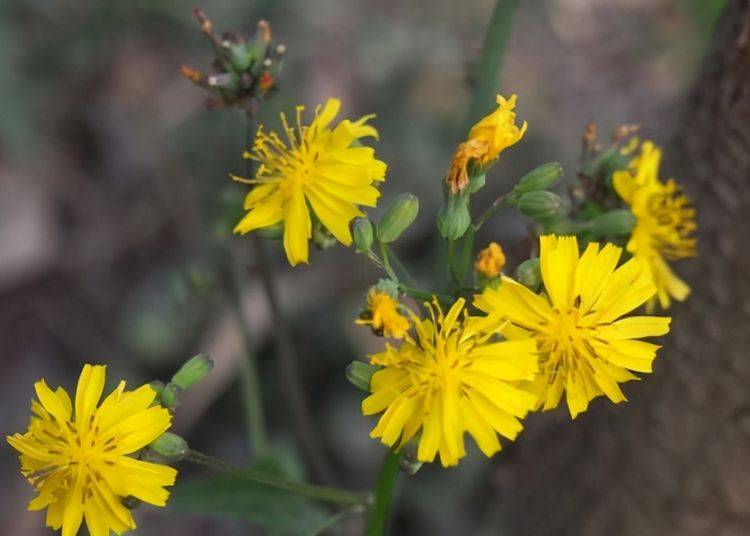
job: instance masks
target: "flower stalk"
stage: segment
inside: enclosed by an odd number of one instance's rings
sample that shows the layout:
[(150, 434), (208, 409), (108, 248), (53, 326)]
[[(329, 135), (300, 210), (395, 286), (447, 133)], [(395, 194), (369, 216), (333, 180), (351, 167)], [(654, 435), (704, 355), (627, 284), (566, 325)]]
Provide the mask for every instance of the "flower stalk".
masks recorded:
[(374, 492), (374, 502), (367, 512), (365, 530), (365, 536), (379, 536), (384, 534), (389, 514), (390, 507), (395, 489), (395, 485), (398, 478), (400, 462), (402, 454), (389, 449), (385, 457), (378, 474)]

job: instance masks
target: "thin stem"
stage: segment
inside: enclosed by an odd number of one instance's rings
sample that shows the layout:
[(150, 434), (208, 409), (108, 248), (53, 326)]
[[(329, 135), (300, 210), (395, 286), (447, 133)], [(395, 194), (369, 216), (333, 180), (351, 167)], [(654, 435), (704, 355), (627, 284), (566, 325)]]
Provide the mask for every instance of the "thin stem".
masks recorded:
[(466, 130), (492, 107), (495, 95), (498, 89), (504, 54), (512, 28), (513, 15), (520, 0), (497, 0), (485, 37), (482, 53), (472, 74), (472, 79), (475, 85), (466, 122)]
[(503, 204), (506, 200), (508, 194), (503, 194), (494, 200), (488, 209), (477, 218), (476, 222), (472, 225), (473, 231), (476, 232), (501, 208)]
[(257, 459), (262, 459), (266, 457), (268, 446), (265, 418), (262, 401), (261, 390), (256, 358), (252, 342), (252, 337), (248, 327), (249, 325), (242, 308), (240, 299), (241, 293), (240, 282), (230, 265), (227, 269), (228, 273), (225, 279), (227, 297), (241, 334), (245, 354), (240, 361), (239, 373), (240, 387), (249, 442), (253, 456)]
[(371, 494), (350, 491), (332, 487), (314, 485), (268, 474), (261, 471), (238, 468), (222, 460), (190, 449), (184, 460), (260, 484), (309, 498), (344, 505), (369, 505), (372, 501)]
[(389, 252), (387, 247), (385, 243), (376, 238), (380, 251), (381, 255), (381, 259), (383, 267), (386, 273), (394, 282), (399, 283), (399, 279), (393, 269), (390, 263)]
[(450, 271), (453, 281), (455, 287), (459, 288), (462, 286), (460, 274), (456, 265), (455, 252), (455, 240), (451, 239), (447, 239), (447, 250), (448, 260)]
[(403, 293), (417, 300), (431, 302), (435, 296), (440, 301), (449, 305), (455, 300), (451, 297), (440, 293), (432, 293), (401, 284), (399, 284), (399, 290)]
[(402, 454), (389, 450), (382, 464), (377, 479), (374, 492), (375, 496), (375, 501), (368, 511), (366, 519), (365, 532), (365, 536), (379, 536), (383, 535), (387, 524), (390, 506), (399, 472), (399, 465)]
[[(252, 241), (257, 272), (266, 296), (274, 323), (274, 335), (284, 389), (289, 399), (295, 433), (302, 446), (305, 456), (317, 478), (324, 482), (331, 482), (335, 480), (334, 472), (327, 461), (317, 440), (317, 435), (313, 427), (313, 420), (303, 387), (298, 365), (298, 355), (291, 332), (282, 311), (272, 271), (268, 262), (262, 237), (253, 234)], [(255, 116), (250, 109), (246, 109), (246, 117), (248, 146), (252, 147), (255, 131)], [(253, 174), (253, 160), (246, 159), (246, 172), (249, 179)]]
[(403, 277), (409, 285), (415, 285), (415, 280), (407, 268), (397, 255), (389, 248), (386, 246), (387, 251), (390, 259), (395, 266), (401, 273)]

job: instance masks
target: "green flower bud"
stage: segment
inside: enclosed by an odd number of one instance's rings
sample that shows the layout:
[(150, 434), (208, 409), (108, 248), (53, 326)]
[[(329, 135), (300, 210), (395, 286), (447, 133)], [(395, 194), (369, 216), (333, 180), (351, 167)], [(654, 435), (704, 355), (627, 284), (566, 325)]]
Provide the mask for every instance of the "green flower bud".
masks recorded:
[(619, 209), (606, 212), (590, 220), (589, 225), (589, 229), (591, 233), (597, 236), (621, 236), (629, 234), (633, 230), (636, 220), (631, 211), (627, 209)]
[(563, 170), (561, 165), (556, 162), (543, 164), (521, 178), (513, 189), (509, 197), (509, 201), (513, 203), (517, 202), (525, 194), (536, 191), (546, 190), (555, 185), (563, 176)]
[(462, 237), (468, 229), (471, 223), (471, 217), (469, 207), (469, 196), (467, 190), (456, 193), (448, 193), (446, 201), (439, 211), (437, 219), (437, 224), (440, 234), (444, 237), (451, 240), (456, 240)]
[(160, 395), (161, 405), (167, 409), (171, 409), (179, 406), (179, 394), (181, 390), (178, 386), (172, 383), (168, 383), (162, 391)]
[(518, 202), (518, 208), (526, 215), (536, 220), (542, 220), (556, 216), (564, 212), (565, 207), (565, 203), (563, 199), (554, 193), (546, 191), (535, 191), (524, 194)]
[(381, 292), (387, 294), (395, 299), (400, 295), (398, 284), (392, 280), (388, 278), (381, 278), (378, 282), (374, 287), (377, 292)]
[(314, 244), (318, 249), (323, 250), (329, 249), (329, 248), (334, 246), (337, 242), (336, 238), (318, 222), (313, 223), (312, 236), (312, 240)]
[(525, 261), (518, 266), (516, 270), (516, 278), (518, 282), (535, 292), (539, 289), (542, 281), (540, 267), (540, 262), (539, 258), (532, 258)]
[(410, 193), (406, 193), (397, 197), (377, 226), (377, 231), (379, 239), (386, 244), (395, 241), (413, 222), (417, 216), (419, 209), (419, 202), (417, 197)]
[(367, 253), (371, 248), (373, 241), (373, 229), (371, 221), (366, 217), (361, 217), (354, 220), (352, 224), (352, 230), (355, 246), (355, 250), (359, 253)]
[(209, 356), (203, 354), (199, 354), (186, 362), (171, 379), (171, 383), (181, 389), (186, 389), (190, 387), (201, 380), (210, 373), (213, 367), (213, 363)]
[(165, 432), (150, 445), (149, 448), (162, 457), (173, 462), (185, 458), (189, 451), (188, 443), (182, 437), (170, 432)]
[(370, 381), (373, 374), (382, 367), (369, 364), (359, 361), (353, 361), (346, 367), (346, 377), (354, 386), (366, 392), (370, 392)]

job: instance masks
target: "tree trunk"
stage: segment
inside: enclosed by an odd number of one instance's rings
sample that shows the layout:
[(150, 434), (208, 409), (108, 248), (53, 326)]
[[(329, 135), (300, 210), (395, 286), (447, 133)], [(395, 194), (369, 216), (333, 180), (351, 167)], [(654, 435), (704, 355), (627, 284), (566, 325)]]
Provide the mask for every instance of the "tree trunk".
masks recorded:
[(527, 437), (521, 439), (513, 460), (497, 468), (504, 475), (501, 514), (512, 535), (632, 535), (691, 534), (730, 535), (750, 534), (750, 246), (750, 0), (730, 0), (719, 22), (708, 59), (686, 106), (671, 152), (672, 172), (694, 200), (699, 220), (699, 258), (677, 264), (694, 290), (687, 304), (674, 306), (672, 331), (655, 363), (654, 374), (625, 387), (631, 401), (617, 406), (600, 402), (574, 422), (547, 415), (532, 416)]

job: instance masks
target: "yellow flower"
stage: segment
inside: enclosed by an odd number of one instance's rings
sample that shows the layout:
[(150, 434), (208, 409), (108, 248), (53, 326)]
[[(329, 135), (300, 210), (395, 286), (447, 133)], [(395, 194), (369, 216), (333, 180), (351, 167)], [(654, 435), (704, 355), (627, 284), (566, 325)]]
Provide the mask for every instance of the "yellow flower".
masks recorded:
[(499, 94), (496, 99), (498, 106), (496, 110), (483, 118), (476, 124), (471, 129), (467, 140), (459, 145), (453, 157), (450, 170), (446, 179), (453, 194), (463, 190), (469, 182), (468, 169), (469, 164), (474, 160), (480, 167), (486, 167), (497, 159), (502, 151), (518, 142), (523, 136), (527, 128), (526, 121), (520, 128), (515, 124), (516, 118), (515, 110), (517, 96), (513, 95), (507, 100)]
[(475, 269), (481, 274), (490, 278), (497, 277), (505, 264), (506, 260), (502, 247), (497, 242), (491, 242), (486, 248), (480, 251), (475, 262)]
[(669, 329), (670, 318), (647, 316), (622, 317), (646, 302), (657, 290), (640, 262), (632, 259), (616, 269), (622, 249), (609, 243), (602, 247), (592, 242), (579, 257), (577, 238), (548, 235), (540, 238), (540, 267), (546, 294), (539, 295), (507, 277), (498, 289), (488, 288), (474, 300), (475, 306), (489, 315), (484, 321), (485, 326), (496, 325), (508, 339), (532, 337), (538, 345), (540, 373), (530, 388), (539, 395), (537, 409), (542, 406), (545, 410), (557, 407), (565, 390), (568, 408), (572, 417), (586, 410), (591, 399), (604, 393), (615, 404), (627, 400), (617, 384), (638, 378), (629, 371), (651, 372), (658, 345), (636, 339), (666, 334)]
[(301, 117), (304, 107), (298, 105), (296, 129), (289, 126), (284, 113), (281, 117), (287, 141), (273, 132), (267, 133), (260, 126), (251, 153), (246, 153), (244, 157), (257, 160), (260, 164), (254, 179), (233, 178), (239, 181), (257, 185), (246, 196), (244, 208), (249, 211), (233, 230), (241, 234), (284, 222), (283, 244), (291, 265), (308, 262), (309, 241), (312, 231), (311, 210), (317, 220), (339, 241), (348, 246), (352, 241), (349, 223), (356, 217), (364, 215), (359, 206), (374, 207), (381, 192), (372, 184), (385, 180), (386, 164), (376, 159), (372, 148), (358, 145), (359, 138), (379, 136), (377, 130), (367, 123), (374, 115), (364, 116), (356, 121), (342, 120), (334, 129), (330, 126), (341, 105), (339, 99), (329, 99), (324, 106), (316, 108), (316, 117), (309, 126), (302, 126)]
[(34, 385), (39, 401), (31, 400), (32, 415), (27, 433), (6, 437), (10, 445), (20, 453), (22, 472), (39, 494), (28, 505), (29, 510), (47, 509), (46, 525), (56, 529), (62, 528), (63, 536), (75, 536), (84, 518), (91, 536), (109, 536), (110, 530), (118, 534), (136, 527), (131, 513), (122, 503), (123, 498), (131, 496), (155, 505), (164, 506), (169, 494), (163, 487), (174, 485), (177, 471), (170, 467), (135, 459), (132, 455), (155, 440), (170, 427), (171, 417), (168, 411), (159, 406), (151, 406), (157, 393), (147, 384), (133, 391), (126, 391), (124, 381), (97, 407), (105, 383), (105, 366), (85, 365), (79, 378), (74, 405), (64, 388), (51, 390), (43, 379)]
[(365, 325), (370, 325), (376, 334), (398, 339), (402, 339), (410, 326), (408, 319), (399, 313), (399, 302), (386, 293), (377, 290), (373, 288), (369, 292), (367, 297), (368, 311), (367, 318), (360, 318), (356, 320), (356, 324)]
[(672, 298), (683, 302), (691, 292), (689, 286), (674, 273), (667, 262), (696, 256), (697, 240), (690, 235), (696, 230), (695, 211), (690, 205), (690, 201), (672, 179), (663, 184), (658, 177), (661, 151), (649, 141), (642, 143), (640, 154), (632, 160), (628, 170), (615, 172), (613, 176), (614, 187), (619, 195), (630, 207), (636, 219), (636, 223), (626, 249), (644, 263), (657, 288), (657, 294), (648, 304), (649, 310), (653, 310), (657, 299), (663, 309), (669, 308)]
[(534, 341), (528, 340), (496, 342), (491, 334), (481, 333), (471, 327), (475, 320), (467, 317), (464, 309), (465, 299), (459, 299), (444, 316), (437, 303), (430, 307), (430, 319), (414, 319), (416, 340), (408, 335), (398, 349), (387, 344), (384, 352), (370, 357), (371, 364), (384, 366), (371, 377), (371, 395), (362, 402), (363, 415), (371, 415), (385, 411), (370, 436), (379, 439), (386, 445), (402, 447), (421, 430), (417, 455), (419, 461), (432, 462), (438, 453), (443, 466), (454, 466), (465, 454), (463, 435), (468, 431), (485, 455), (490, 456), (501, 448), (497, 433), (513, 440), (523, 428), (518, 419), (525, 416), (535, 403), (535, 396), (512, 385), (513, 381), (533, 378), (537, 370)]

